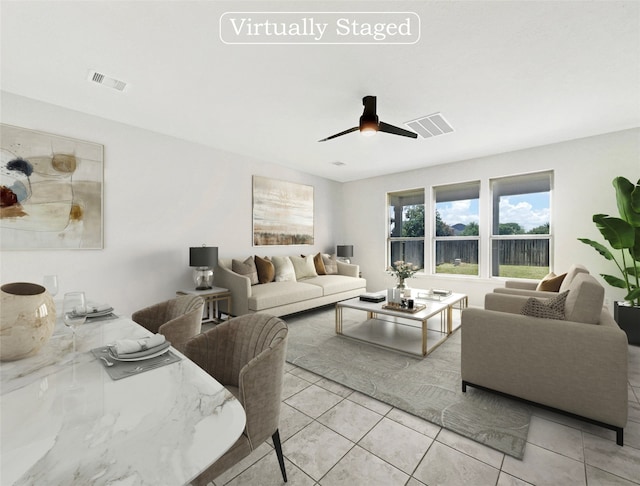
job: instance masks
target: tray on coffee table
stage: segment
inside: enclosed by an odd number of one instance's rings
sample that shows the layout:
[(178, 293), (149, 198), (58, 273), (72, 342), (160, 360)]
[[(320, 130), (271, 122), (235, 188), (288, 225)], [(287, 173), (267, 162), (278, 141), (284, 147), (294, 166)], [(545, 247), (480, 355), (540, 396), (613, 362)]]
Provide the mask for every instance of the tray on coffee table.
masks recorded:
[(390, 310), (412, 314), (416, 313), (426, 308), (426, 305), (422, 304), (416, 304), (413, 308), (403, 307), (396, 305), (389, 304), (385, 304), (381, 306), (383, 309)]

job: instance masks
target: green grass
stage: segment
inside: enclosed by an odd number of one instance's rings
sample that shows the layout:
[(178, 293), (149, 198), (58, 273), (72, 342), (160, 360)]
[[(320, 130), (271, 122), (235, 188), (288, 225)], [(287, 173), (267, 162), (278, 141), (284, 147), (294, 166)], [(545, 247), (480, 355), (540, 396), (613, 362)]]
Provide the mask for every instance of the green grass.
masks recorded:
[[(510, 278), (518, 278), (540, 280), (549, 273), (548, 267), (525, 266), (517, 265), (500, 265), (499, 270), (499, 277)], [(470, 264), (462, 263), (456, 267), (453, 264), (446, 263), (436, 266), (436, 273), (444, 274), (463, 275), (478, 275), (478, 264)]]
[(509, 278), (519, 278), (540, 280), (549, 273), (549, 268), (547, 267), (530, 266), (510, 265), (500, 265), (499, 270), (499, 276)]
[(436, 273), (452, 274), (459, 275), (478, 275), (478, 264), (472, 264), (462, 263), (458, 266), (448, 263), (444, 263), (436, 266)]

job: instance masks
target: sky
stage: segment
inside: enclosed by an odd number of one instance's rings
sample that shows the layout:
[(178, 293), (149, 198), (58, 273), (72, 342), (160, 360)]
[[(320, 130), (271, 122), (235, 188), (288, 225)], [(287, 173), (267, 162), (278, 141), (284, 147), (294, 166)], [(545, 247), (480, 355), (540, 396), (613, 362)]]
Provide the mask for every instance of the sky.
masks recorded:
[[(527, 231), (550, 221), (550, 199), (549, 192), (518, 195), (504, 196), (500, 198), (500, 205), (499, 209), (500, 223), (509, 223), (514, 222), (519, 224)], [(451, 226), (459, 223), (466, 224), (479, 221), (478, 199), (436, 203), (436, 208), (439, 212), (444, 222)]]
[(515, 222), (519, 224), (527, 231), (531, 229), (542, 225), (550, 221), (550, 209), (549, 192), (532, 194), (505, 196), (500, 198), (500, 215), (499, 222), (504, 223)]

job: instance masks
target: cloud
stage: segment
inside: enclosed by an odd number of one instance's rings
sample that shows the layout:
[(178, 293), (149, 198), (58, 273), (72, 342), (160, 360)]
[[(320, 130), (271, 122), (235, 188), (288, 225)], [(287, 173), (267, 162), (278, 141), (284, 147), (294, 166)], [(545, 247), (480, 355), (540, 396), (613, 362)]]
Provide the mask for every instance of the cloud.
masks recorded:
[(444, 203), (438, 203), (436, 207), (443, 221), (450, 226), (461, 223), (466, 225), (472, 222), (478, 223), (479, 221), (477, 205), (477, 200), (474, 200), (473, 206), (471, 200), (460, 200)]
[[(546, 198), (536, 198), (531, 195), (522, 196), (519, 195), (510, 197), (505, 196), (500, 198), (499, 214), (500, 218), (500, 223), (517, 223), (527, 231), (534, 228), (550, 222), (550, 211), (548, 205), (548, 196)], [(450, 226), (460, 223), (467, 225), (471, 222), (479, 222), (478, 209), (478, 200), (461, 200), (443, 203), (438, 203), (436, 207), (443, 221)], [(526, 197), (530, 200), (521, 200)], [(533, 201), (538, 207), (534, 207)]]
[(544, 208), (534, 208), (532, 204), (526, 201), (519, 201), (511, 204), (509, 196), (500, 198), (499, 213), (499, 223), (517, 223), (527, 231), (531, 229), (542, 225), (550, 221), (550, 211), (548, 207)]

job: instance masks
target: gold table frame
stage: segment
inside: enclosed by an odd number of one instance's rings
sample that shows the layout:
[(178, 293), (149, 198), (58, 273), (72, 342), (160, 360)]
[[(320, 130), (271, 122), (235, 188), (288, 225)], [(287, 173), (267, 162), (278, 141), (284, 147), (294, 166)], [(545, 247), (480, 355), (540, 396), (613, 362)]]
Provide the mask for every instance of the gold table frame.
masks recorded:
[[(425, 304), (426, 308), (414, 313), (382, 307), (386, 302), (377, 303), (362, 301), (357, 298), (350, 299), (336, 303), (335, 314), (335, 322), (336, 334), (341, 335), (393, 349), (397, 348), (370, 341), (352, 336), (348, 336), (343, 333), (343, 309), (350, 309), (361, 310), (367, 312), (367, 318), (365, 322), (378, 320), (378, 315), (382, 315), (419, 322), (421, 323), (421, 356), (424, 357), (441, 343), (444, 339), (429, 351), (427, 345), (427, 320), (440, 314), (440, 331), (448, 337), (453, 331), (453, 311), (456, 306), (461, 310), (468, 306), (468, 296), (464, 294), (453, 293), (438, 300), (422, 299), (413, 299), (421, 304)], [(382, 296), (386, 291), (380, 292)]]

